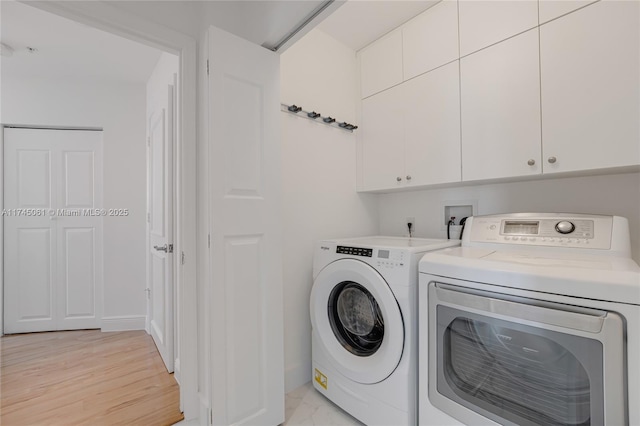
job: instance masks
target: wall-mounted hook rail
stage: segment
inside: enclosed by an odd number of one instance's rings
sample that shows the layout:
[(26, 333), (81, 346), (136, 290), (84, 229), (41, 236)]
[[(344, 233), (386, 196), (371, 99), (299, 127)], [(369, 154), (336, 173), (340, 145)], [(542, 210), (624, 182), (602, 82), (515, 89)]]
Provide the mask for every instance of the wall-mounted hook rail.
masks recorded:
[(339, 122), (334, 118), (330, 116), (322, 116), (321, 113), (314, 111), (305, 111), (301, 107), (294, 104), (292, 105), (281, 104), (281, 110), (298, 116), (304, 118), (320, 123), (329, 125), (329, 126), (352, 132), (358, 128), (358, 126), (345, 122)]

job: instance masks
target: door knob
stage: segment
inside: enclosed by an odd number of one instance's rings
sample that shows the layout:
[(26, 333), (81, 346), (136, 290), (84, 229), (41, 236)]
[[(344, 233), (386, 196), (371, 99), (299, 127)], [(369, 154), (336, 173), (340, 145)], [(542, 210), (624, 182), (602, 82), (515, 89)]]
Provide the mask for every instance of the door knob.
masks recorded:
[(548, 162), (552, 164), (556, 162), (557, 161), (556, 157), (552, 157), (554, 156), (548, 158)]
[(535, 164), (535, 160), (533, 159), (529, 159), (531, 160), (528, 160), (527, 164), (530, 166), (536, 165)]
[(159, 251), (163, 251), (163, 252), (167, 253), (168, 249), (168, 247), (166, 243), (164, 246), (159, 246), (155, 245), (153, 246), (155, 250)]
[(396, 179), (399, 183), (402, 179), (399, 175)]
[(406, 178), (407, 180), (411, 180), (411, 176), (409, 175), (407, 175)]

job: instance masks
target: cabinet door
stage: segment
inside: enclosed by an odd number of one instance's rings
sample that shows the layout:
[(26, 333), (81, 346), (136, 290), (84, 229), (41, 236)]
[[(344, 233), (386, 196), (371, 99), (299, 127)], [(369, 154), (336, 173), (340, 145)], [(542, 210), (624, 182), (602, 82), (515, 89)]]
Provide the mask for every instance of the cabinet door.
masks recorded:
[(403, 77), (402, 64), (402, 34), (400, 30), (396, 30), (371, 44), (360, 51), (358, 55), (360, 64), (361, 88), (361, 97), (365, 98), (402, 82)]
[(455, 60), (459, 58), (458, 39), (458, 8), (456, 0), (444, 0), (410, 21), (402, 29), (404, 79), (406, 80)]
[(459, 5), (460, 39), (460, 55), (464, 56), (525, 31), (533, 28), (538, 25), (538, 0), (511, 0), (507, 1), (483, 0), (460, 0)]
[[(640, 164), (640, 4), (636, 1), (601, 1), (544, 25), (540, 28), (542, 93), (543, 155), (545, 173), (605, 168), (634, 165)], [(548, 161), (552, 156), (557, 160), (553, 164)]]
[(449, 64), (422, 75), (404, 84), (407, 98), (405, 120), (406, 179), (408, 185), (421, 185), (457, 182), (461, 181), (460, 124), (459, 61)]
[[(541, 125), (540, 120), (540, 95), (538, 30), (534, 29), (523, 34), (461, 59), (462, 160), (462, 173), (464, 181), (540, 174)], [(529, 165), (531, 159), (535, 164)]]
[(364, 190), (372, 190), (387, 189), (404, 186), (405, 182), (404, 171), (404, 121), (403, 117), (404, 103), (404, 97), (403, 86), (397, 86), (368, 98), (362, 101), (362, 127), (360, 136), (362, 145), (362, 185)]

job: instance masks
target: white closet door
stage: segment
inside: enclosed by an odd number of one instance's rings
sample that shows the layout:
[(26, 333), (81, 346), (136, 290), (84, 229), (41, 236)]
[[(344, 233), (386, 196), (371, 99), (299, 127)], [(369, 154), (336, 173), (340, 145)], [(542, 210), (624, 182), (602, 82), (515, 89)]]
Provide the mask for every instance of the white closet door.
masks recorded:
[(102, 284), (102, 217), (95, 210), (101, 208), (102, 163), (101, 132), (39, 129), (9, 129), (5, 130), (5, 175), (4, 179), (5, 213), (4, 219), (5, 233), (4, 249), (5, 333), (14, 333), (100, 327)]
[(210, 177), (212, 222), (211, 227), (211, 342), (213, 425), (278, 425), (284, 421), (283, 315), (282, 308), (281, 205), (279, 115), (279, 55), (218, 29), (211, 27), (209, 31), (209, 57), (211, 74), (209, 78)]
[(66, 131), (54, 130), (47, 137), (59, 153), (58, 162), (59, 168), (57, 182), (57, 205), (60, 212), (71, 212), (78, 215), (59, 214), (55, 216), (57, 239), (57, 317), (58, 321), (57, 330), (100, 328), (102, 312), (102, 232), (103, 212), (95, 211), (102, 208), (102, 133), (93, 131)]

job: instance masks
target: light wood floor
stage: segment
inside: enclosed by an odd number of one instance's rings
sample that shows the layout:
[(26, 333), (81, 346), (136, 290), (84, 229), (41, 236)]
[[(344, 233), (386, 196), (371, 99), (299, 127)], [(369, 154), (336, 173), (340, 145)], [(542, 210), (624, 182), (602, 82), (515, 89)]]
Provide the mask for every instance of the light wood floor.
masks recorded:
[(73, 331), (11, 335), (0, 338), (0, 425), (5, 426), (29, 426), (52, 425), (59, 426), (82, 425), (139, 425), (150, 426), (170, 425), (184, 418), (179, 410), (179, 388), (172, 374), (168, 374), (150, 336), (143, 331), (137, 331), (104, 333), (98, 330)]

